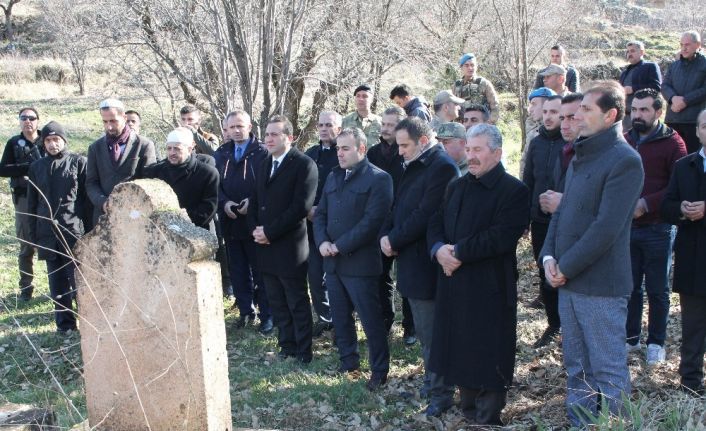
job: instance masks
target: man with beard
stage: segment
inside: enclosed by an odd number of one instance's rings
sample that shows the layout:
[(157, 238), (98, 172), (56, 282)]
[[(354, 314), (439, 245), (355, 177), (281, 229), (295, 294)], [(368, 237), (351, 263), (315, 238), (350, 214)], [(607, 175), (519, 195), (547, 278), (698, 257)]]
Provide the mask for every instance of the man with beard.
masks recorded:
[(367, 145), (374, 145), (378, 140), (380, 136), (381, 122), (381, 117), (372, 113), (371, 108), (373, 100), (373, 90), (367, 84), (363, 84), (354, 89), (355, 111), (344, 117), (342, 121), (342, 128), (351, 128), (356, 127), (363, 131), (366, 136), (367, 141)]
[(700, 52), (701, 44), (701, 38), (698, 31), (688, 31), (682, 34), (680, 41), (680, 58), (671, 63), (665, 75), (662, 85), (662, 94), (668, 104), (664, 122), (679, 134), (686, 143), (688, 153), (699, 151), (700, 145), (696, 132), (696, 120), (699, 113), (706, 105), (706, 56)]
[(431, 348), (435, 306), (436, 284), (436, 268), (427, 254), (420, 251), (427, 250), (426, 231), (430, 218), (438, 209), (449, 181), (458, 176), (458, 170), (455, 164), (434, 140), (434, 133), (427, 123), (417, 118), (407, 118), (396, 125), (396, 139), (400, 153), (404, 159), (405, 170), (398, 183), (392, 213), (382, 230), (380, 245), (382, 251), (387, 257), (397, 256), (398, 272), (397, 286), (402, 296), (408, 298), (414, 319), (416, 332), (422, 345), (422, 353), (425, 366), (424, 391), (430, 394), (430, 402), (425, 413), (429, 416), (439, 416), (453, 404), (453, 388), (445, 384), (442, 378), (428, 369)]
[[(378, 143), (372, 146), (367, 153), (368, 160), (374, 165), (388, 173), (393, 179), (393, 196), (398, 182), (402, 175), (404, 159), (399, 153), (395, 135), (395, 129), (398, 123), (406, 117), (404, 110), (397, 106), (386, 109), (383, 113), (382, 118), (381, 135)], [(386, 329), (389, 333), (394, 322), (395, 314), (395, 309), (393, 301), (393, 293), (394, 285), (392, 275), (394, 256), (388, 256), (382, 254), (383, 271), (379, 281), (380, 300)], [(402, 314), (403, 340), (406, 345), (412, 345), (416, 343), (414, 323), (408, 300), (402, 297)]]
[(456, 96), (466, 100), (465, 107), (471, 104), (479, 104), (483, 106), (488, 110), (490, 117), (488, 121), (491, 124), (495, 124), (499, 118), (500, 109), (497, 94), (491, 82), (483, 77), (476, 75), (478, 65), (475, 55), (471, 53), (464, 53), (459, 60), (459, 64), (462, 74), (462, 78), (456, 81), (452, 88), (452, 93)]
[(539, 268), (540, 284), (539, 293), (546, 312), (548, 325), (541, 337), (534, 343), (533, 348), (544, 347), (558, 338), (560, 331), (560, 320), (558, 310), (558, 291), (547, 284), (542, 263), (538, 260), (547, 232), (552, 215), (542, 211), (539, 200), (540, 195), (548, 190), (555, 189), (554, 176), (556, 166), (560, 161), (560, 157), (564, 142), (560, 130), (560, 120), (561, 96), (555, 95), (547, 98), (543, 105), (543, 124), (539, 129), (539, 135), (532, 140), (527, 156), (527, 161), (522, 180), (530, 190), (530, 228), (533, 254)]
[(554, 91), (545, 87), (541, 87), (534, 90), (528, 95), (529, 106), (528, 104), (528, 116), (525, 125), (525, 145), (522, 152), (519, 173), (521, 178), (523, 177), (527, 154), (529, 150), (532, 141), (538, 134), (539, 128), (542, 124), (543, 112), (542, 108), (544, 103), (548, 97), (556, 95)]
[(240, 315), (235, 325), (238, 329), (254, 322), (257, 313), (259, 317), (259, 329), (265, 336), (273, 332), (273, 323), (264, 285), (256, 260), (255, 244), (247, 220), (247, 214), (253, 209), (250, 205), (250, 199), (254, 191), (256, 180), (261, 175), (266, 175), (259, 168), (268, 155), (260, 141), (253, 133), (251, 119), (248, 113), (242, 110), (234, 110), (227, 115), (224, 124), (226, 142), (216, 150), (214, 156), (220, 177), (218, 200), (219, 218), (227, 252), (228, 267), (234, 294)]
[(338, 113), (331, 111), (324, 111), (319, 114), (317, 126), (320, 141), (304, 153), (316, 163), (318, 170), (318, 182), (314, 204), (307, 217), (307, 229), (310, 253), (308, 263), (308, 281), (314, 310), (318, 316), (318, 320), (313, 328), (313, 336), (317, 337), (322, 335), (324, 331), (330, 331), (333, 327), (331, 320), (330, 306), (324, 277), (323, 260), (321, 254), (316, 252), (318, 248), (315, 243), (312, 222), (326, 180), (332, 168), (338, 165), (336, 139), (341, 131), (342, 118)]
[(86, 178), (86, 190), (93, 207), (93, 225), (97, 222), (99, 216), (107, 211), (108, 199), (109, 195), (117, 184), (133, 177), (141, 177), (145, 166), (155, 163), (156, 159), (154, 145), (152, 141), (140, 136), (127, 126), (126, 121), (125, 109), (123, 103), (115, 99), (107, 99), (100, 102), (99, 109), (105, 131), (105, 135), (97, 140), (89, 146), (87, 155)]
[(215, 135), (204, 130), (201, 125), (202, 119), (202, 114), (199, 109), (192, 105), (185, 105), (180, 110), (180, 115), (181, 125), (188, 128), (192, 131), (195, 143), (194, 151), (199, 154), (206, 154), (212, 157), (219, 144), (218, 138)]
[(686, 155), (686, 147), (680, 136), (673, 130), (659, 121), (663, 112), (664, 102), (658, 91), (650, 88), (636, 91), (631, 106), (632, 129), (624, 135), (626, 141), (636, 149), (640, 155), (645, 175), (643, 188), (634, 212), (630, 240), (631, 262), (633, 281), (633, 291), (629, 302), (626, 329), (628, 351), (637, 351), (641, 349), (640, 337), (642, 325), (643, 297), (643, 279), (648, 298), (649, 309), (646, 359), (649, 366), (665, 361), (666, 353), (664, 348), (669, 310), (669, 273), (671, 269), (672, 244), (674, 232), (671, 224), (661, 219), (659, 212), (676, 161)]
[(213, 167), (196, 159), (196, 155), (191, 153), (194, 147), (193, 135), (189, 128), (179, 127), (168, 134), (166, 143), (167, 159), (145, 167), (143, 177), (159, 179), (169, 184), (177, 196), (180, 207), (186, 209), (189, 218), (196, 226), (206, 229), (210, 229), (210, 224), (216, 213), (218, 198), (218, 188), (219, 178), (218, 171)]
[(29, 231), (30, 217), (27, 210), (27, 197), (29, 185), (26, 178), (29, 171), (30, 164), (43, 156), (44, 152), (38, 129), (39, 114), (34, 107), (26, 107), (19, 110), (19, 122), (21, 133), (9, 139), (6, 144), (0, 162), (0, 177), (10, 177), (10, 188), (15, 211), (15, 234), (19, 242), (20, 251), (18, 256), (20, 300), (29, 301), (32, 297), (34, 288), (33, 284), (33, 257), (36, 249), (30, 244)]
[(526, 186), (506, 172), (500, 161), (502, 156), (502, 138), (496, 126), (483, 124), (469, 130), (465, 147), (469, 168), (468, 174), (450, 183), (439, 211), (430, 220), (427, 241), (432, 258), (439, 264), (435, 317), (433, 324), (433, 342), (429, 364), (431, 371), (438, 374), (446, 384), (457, 384), (460, 389), (460, 409), (472, 425), (502, 425), (500, 414), (506, 402), (507, 391), (513, 380), (516, 344), (517, 304), (517, 270), (516, 249), (518, 240), (527, 227), (529, 194)]

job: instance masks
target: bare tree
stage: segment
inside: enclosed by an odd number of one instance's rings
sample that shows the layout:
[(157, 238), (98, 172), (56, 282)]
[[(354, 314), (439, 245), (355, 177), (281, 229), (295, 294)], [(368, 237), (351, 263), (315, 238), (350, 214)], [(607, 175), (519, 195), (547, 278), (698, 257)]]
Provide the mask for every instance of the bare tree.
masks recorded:
[(0, 8), (3, 12), (5, 16), (5, 31), (4, 35), (5, 39), (10, 42), (14, 42), (14, 35), (12, 15), (12, 10), (15, 5), (22, 0), (10, 0), (5, 4), (0, 4)]

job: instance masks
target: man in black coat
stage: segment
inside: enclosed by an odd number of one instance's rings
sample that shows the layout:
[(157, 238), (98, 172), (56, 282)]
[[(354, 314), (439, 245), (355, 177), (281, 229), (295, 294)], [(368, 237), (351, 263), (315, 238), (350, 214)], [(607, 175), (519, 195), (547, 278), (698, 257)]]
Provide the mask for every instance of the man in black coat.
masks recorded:
[(218, 213), (227, 252), (228, 265), (233, 291), (240, 314), (236, 327), (242, 328), (253, 322), (257, 312), (260, 322), (259, 331), (267, 335), (273, 331), (272, 318), (263, 281), (256, 263), (256, 253), (251, 230), (246, 219), (250, 208), (250, 198), (254, 192), (256, 179), (262, 174), (261, 165), (267, 157), (267, 152), (252, 132), (251, 116), (242, 110), (234, 110), (228, 114), (224, 122), (225, 133), (227, 137), (226, 142), (216, 150), (214, 156), (220, 176), (218, 199)]
[(502, 149), (502, 138), (496, 126), (481, 124), (468, 131), (466, 147), (470, 173), (449, 184), (441, 209), (431, 220), (428, 233), (431, 255), (440, 265), (430, 369), (442, 377), (445, 383), (459, 385), (462, 412), (473, 424), (502, 425), (500, 413), (505, 404), (507, 389), (512, 384), (515, 360), (517, 312), (517, 271), (516, 250), (517, 242), (527, 227), (529, 216), (529, 192), (524, 184), (506, 172), (501, 163)]
[(20, 292), (20, 300), (27, 301), (31, 299), (34, 288), (33, 283), (33, 257), (36, 249), (29, 243), (29, 229), (30, 217), (27, 213), (27, 204), (28, 184), (26, 179), (30, 165), (34, 161), (40, 159), (44, 153), (38, 128), (39, 115), (36, 109), (32, 107), (26, 107), (19, 110), (19, 122), (21, 133), (12, 137), (6, 143), (0, 162), (0, 177), (10, 177), (10, 186), (15, 212), (15, 234), (19, 242), (18, 264), (20, 277), (19, 282)]
[(72, 258), (72, 249), (77, 241), (85, 232), (85, 227), (91, 217), (86, 207), (87, 198), (85, 188), (86, 158), (69, 152), (67, 148), (66, 135), (62, 126), (52, 120), (42, 130), (41, 136), (47, 155), (31, 164), (28, 175), (33, 186), (28, 189), (28, 213), (32, 215), (30, 219), (29, 228), (31, 242), (38, 246), (38, 258), (46, 261), (50, 293), (54, 306), (55, 321), (58, 333), (67, 333), (76, 329), (76, 317), (73, 310), (73, 300), (75, 293), (74, 262)]
[(146, 167), (143, 171), (143, 178), (150, 178), (159, 179), (169, 184), (177, 196), (180, 207), (186, 209), (189, 219), (197, 226), (208, 230), (215, 215), (218, 198), (218, 190), (219, 176), (217, 170), (212, 166), (198, 160), (195, 154), (192, 154), (194, 143), (192, 132), (184, 127), (178, 127), (168, 134), (166, 143), (167, 159)]
[(665, 220), (678, 226), (677, 236), (674, 244), (675, 264), (674, 269), (673, 290), (680, 295), (682, 330), (681, 359), (679, 369), (682, 387), (687, 393), (704, 396), (704, 354), (706, 350), (706, 270), (703, 265), (706, 260), (706, 223), (704, 218), (706, 194), (706, 109), (697, 116), (697, 135), (702, 145), (700, 151), (689, 155), (679, 160), (675, 164), (661, 210), (661, 215)]
[[(398, 185), (391, 215), (382, 231), (380, 245), (383, 253), (388, 256), (397, 256), (398, 268), (397, 286), (402, 296), (408, 298), (414, 319), (416, 331), (421, 343), (425, 369), (429, 361), (432, 338), (436, 289), (436, 267), (427, 254), (426, 230), (429, 220), (439, 207), (448, 183), (460, 175), (455, 163), (434, 140), (433, 132), (427, 123), (414, 116), (403, 120), (396, 126), (396, 139), (400, 154), (404, 157), (405, 170)], [(426, 369), (423, 389), (432, 398), (425, 413), (430, 416), (438, 416), (453, 404), (453, 387), (445, 385), (441, 377)]]
[[(383, 111), (380, 139), (378, 143), (372, 146), (367, 152), (369, 162), (388, 173), (392, 177), (393, 185), (393, 197), (397, 182), (402, 177), (404, 159), (399, 153), (395, 135), (395, 128), (400, 121), (406, 117), (405, 111), (396, 105)], [(383, 315), (388, 332), (391, 330), (395, 316), (395, 309), (393, 301), (393, 291), (394, 285), (392, 275), (394, 256), (388, 256), (381, 254), (383, 269), (379, 281), (380, 297)], [(402, 297), (402, 315), (403, 339), (405, 344), (412, 345), (416, 343), (414, 323), (408, 300)]]
[(538, 348), (545, 346), (558, 338), (560, 331), (560, 321), (558, 309), (558, 292), (546, 282), (542, 262), (537, 261), (543, 245), (551, 218), (551, 214), (543, 211), (540, 205), (540, 195), (549, 190), (556, 190), (556, 185), (554, 180), (556, 167), (559, 163), (564, 143), (560, 128), (560, 113), (562, 102), (562, 97), (558, 95), (548, 96), (543, 105), (543, 125), (539, 128), (537, 136), (532, 139), (527, 154), (525, 167), (521, 180), (530, 188), (530, 197), (531, 239), (534, 258), (538, 265), (540, 278), (540, 297), (545, 308), (548, 325), (539, 339), (532, 346)]
[(360, 365), (356, 332), (353, 311), (359, 316), (368, 341), (370, 367), (372, 374), (367, 386), (369, 390), (375, 390), (386, 382), (389, 369), (389, 349), (377, 285), (382, 269), (381, 253), (377, 243), (379, 231), (389, 212), (392, 202), (392, 179), (388, 174), (371, 164), (365, 157), (367, 138), (359, 128), (348, 128), (339, 135), (337, 146), (339, 165), (333, 168), (327, 180), (314, 219), (316, 247), (323, 259), (337, 345), (341, 362), (340, 372), (357, 372)]
[[(319, 114), (317, 126), (320, 141), (304, 153), (316, 163), (318, 170), (318, 182), (314, 205), (309, 213), (307, 226), (309, 241), (310, 250), (318, 250), (314, 239), (312, 223), (318, 205), (322, 195), (322, 191), (327, 178), (332, 168), (338, 165), (336, 139), (341, 131), (342, 118), (340, 114), (332, 111), (324, 111)], [(313, 334), (316, 338), (326, 331), (332, 330), (331, 314), (327, 289), (324, 277), (323, 258), (319, 253), (312, 251), (309, 256), (308, 265), (308, 276), (309, 288), (312, 298), (313, 307), (318, 317), (318, 322), (314, 325)]]
[(304, 364), (312, 361), (312, 318), (306, 279), (309, 252), (306, 223), (306, 217), (313, 204), (318, 180), (316, 163), (292, 146), (293, 128), (287, 117), (276, 115), (269, 120), (265, 134), (265, 146), (269, 154), (260, 167), (262, 174), (256, 180), (255, 192), (251, 198), (248, 220), (255, 243), (259, 269), (262, 274), (274, 322), (278, 329), (279, 357), (295, 357)]

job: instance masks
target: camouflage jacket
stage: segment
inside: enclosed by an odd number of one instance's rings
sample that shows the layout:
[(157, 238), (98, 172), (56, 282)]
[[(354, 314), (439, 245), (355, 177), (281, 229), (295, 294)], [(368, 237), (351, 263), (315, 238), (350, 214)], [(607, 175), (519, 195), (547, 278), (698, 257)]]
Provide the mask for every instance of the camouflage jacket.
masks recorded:
[(353, 112), (344, 117), (342, 121), (342, 128), (358, 128), (363, 131), (367, 138), (367, 147), (374, 145), (379, 141), (381, 130), (381, 117), (377, 115), (370, 113), (367, 118), (362, 118), (355, 110)]
[(490, 115), (489, 122), (495, 124), (499, 118), (499, 105), (497, 95), (491, 82), (481, 76), (477, 76), (470, 81), (465, 78), (455, 81), (452, 91), (455, 96), (463, 98), (467, 101), (463, 108), (471, 104), (479, 104), (485, 106), (488, 110)]
[(525, 132), (526, 132), (524, 148), (522, 150), (519, 171), (519, 178), (523, 178), (524, 168), (526, 163), (526, 159), (530, 145), (531, 141), (539, 134), (539, 128), (542, 124), (541, 120), (538, 122), (533, 120), (532, 118), (528, 117), (525, 122)]

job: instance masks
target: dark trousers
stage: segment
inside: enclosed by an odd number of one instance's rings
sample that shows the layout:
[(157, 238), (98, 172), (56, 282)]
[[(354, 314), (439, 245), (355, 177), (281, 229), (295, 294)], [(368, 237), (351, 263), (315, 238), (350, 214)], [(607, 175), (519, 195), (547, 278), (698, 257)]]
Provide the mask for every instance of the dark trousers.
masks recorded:
[(634, 345), (639, 342), (642, 327), (643, 297), (643, 279), (648, 298), (649, 307), (647, 344), (656, 344), (663, 346), (665, 341), (668, 316), (670, 303), (669, 294), (669, 272), (671, 268), (672, 245), (674, 237), (673, 227), (665, 222), (648, 226), (632, 227), (630, 244), (633, 290), (628, 303), (628, 315), (626, 325), (627, 342)]
[(73, 299), (75, 296), (75, 282), (74, 273), (75, 265), (71, 259), (55, 254), (55, 258), (46, 260), (49, 287), (51, 298), (54, 303), (54, 312), (57, 329), (61, 331), (76, 330), (76, 318), (73, 309)]
[(539, 254), (543, 246), (548, 230), (548, 224), (532, 222), (530, 226), (531, 232), (531, 241), (535, 260), (539, 269), (540, 280), (540, 295), (544, 304), (549, 327), (560, 328), (560, 319), (558, 309), (558, 290), (552, 287), (547, 283), (543, 264), (539, 259)]
[(687, 153), (691, 154), (691, 153), (699, 151), (701, 147), (700, 141), (696, 134), (696, 123), (670, 123), (666, 124), (673, 129), (681, 136), (685, 143), (687, 148)]
[(335, 338), (342, 366), (347, 369), (358, 369), (360, 364), (358, 349), (358, 343), (353, 312), (355, 310), (362, 324), (368, 344), (370, 369), (373, 373), (387, 375), (389, 368), (389, 349), (385, 324), (383, 320), (377, 286), (378, 277), (353, 277), (327, 273), (326, 277), (331, 305), (332, 319), (336, 334)]
[(233, 295), (232, 287), (230, 277), (229, 264), (224, 235), (221, 223), (217, 214), (213, 221), (214, 222), (218, 244), (218, 248), (216, 252), (216, 259), (220, 265), (223, 293), (224, 297)]
[(18, 263), (20, 275), (19, 286), (26, 294), (31, 295), (33, 291), (33, 257), (35, 253), (35, 248), (29, 243), (30, 239), (30, 226), (31, 216), (27, 214), (28, 210), (26, 193), (21, 195), (13, 192), (13, 200), (15, 207), (15, 232), (20, 244), (20, 251), (18, 257)]
[[(391, 329), (394, 322), (395, 314), (395, 308), (393, 299), (394, 285), (392, 275), (394, 261), (394, 257), (388, 257), (381, 253), (382, 259), (383, 271), (378, 280), (378, 284), (380, 300), (384, 322), (388, 334)], [(407, 298), (402, 298), (402, 324), (405, 335), (415, 335), (414, 320)]]
[(271, 313), (267, 295), (263, 283), (262, 278), (255, 266), (256, 259), (255, 248), (255, 243), (251, 240), (227, 240), (226, 244), (229, 263), (229, 270), (233, 287), (233, 291), (241, 316), (250, 314), (252, 315), (256, 314), (256, 306), (259, 313), (259, 317), (261, 321), (265, 321), (271, 317)]
[(703, 372), (704, 360), (704, 355), (706, 351), (706, 297), (683, 294), (680, 294), (681, 313), (682, 321), (682, 332), (681, 355), (679, 370), (682, 385), (694, 391), (702, 391), (704, 387), (704, 376)]
[(492, 391), (480, 389), (474, 389), (459, 387), (460, 397), (460, 408), (463, 414), (472, 424), (495, 425), (503, 425), (499, 415), (506, 404), (507, 391)]
[(266, 273), (262, 275), (274, 323), (278, 329), (278, 343), (282, 353), (291, 356), (295, 356), (305, 363), (312, 360), (312, 317), (306, 279), (281, 277)]
[(326, 281), (323, 269), (323, 258), (320, 253), (313, 240), (310, 235), (309, 242), (308, 277), (308, 281), (313, 307), (317, 315), (320, 322), (331, 323), (331, 313)]

